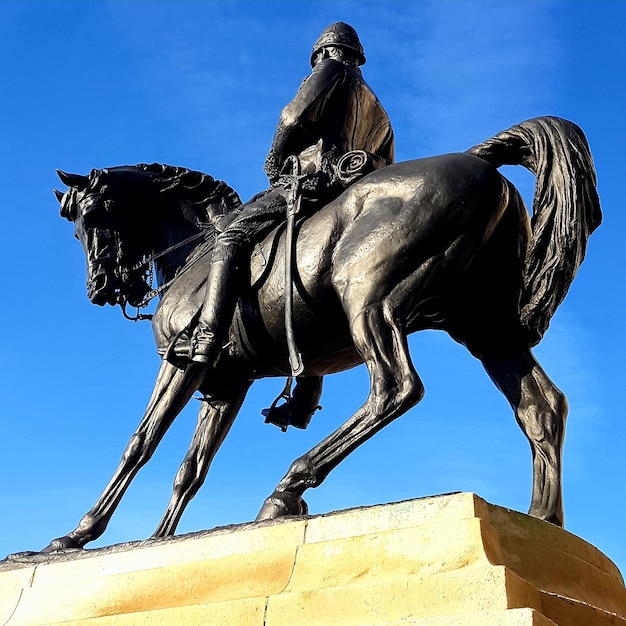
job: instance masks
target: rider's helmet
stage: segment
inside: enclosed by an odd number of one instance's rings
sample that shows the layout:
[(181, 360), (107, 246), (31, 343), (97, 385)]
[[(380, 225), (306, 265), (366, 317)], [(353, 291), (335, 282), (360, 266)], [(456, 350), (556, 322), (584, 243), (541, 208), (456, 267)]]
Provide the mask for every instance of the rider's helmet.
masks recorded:
[(311, 56), (311, 65), (313, 65), (314, 59), (317, 53), (323, 48), (329, 46), (335, 46), (349, 50), (356, 54), (359, 65), (363, 65), (366, 61), (362, 45), (356, 32), (352, 27), (345, 23), (341, 22), (337, 22), (327, 27), (322, 33), (314, 45)]

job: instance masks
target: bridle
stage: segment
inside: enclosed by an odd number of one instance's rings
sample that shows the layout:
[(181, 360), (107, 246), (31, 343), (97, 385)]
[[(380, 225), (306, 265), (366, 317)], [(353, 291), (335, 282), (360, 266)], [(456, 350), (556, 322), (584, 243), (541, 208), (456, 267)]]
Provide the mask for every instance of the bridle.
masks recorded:
[[(164, 249), (145, 255), (141, 255), (138, 261), (136, 252), (127, 255), (129, 245), (126, 239), (122, 240), (119, 225), (112, 225), (108, 230), (107, 235), (115, 251), (110, 259), (100, 258), (93, 261), (102, 265), (104, 272), (112, 274), (115, 281), (113, 304), (119, 304), (125, 318), (132, 321), (151, 320), (153, 315), (140, 313), (153, 299), (159, 296), (169, 288), (175, 279), (201, 256), (208, 254), (212, 248), (214, 231), (210, 228), (203, 228), (203, 223), (197, 222), (198, 232)], [(174, 251), (201, 239), (205, 239), (205, 244), (195, 246), (182, 265), (177, 268), (173, 276), (156, 288), (152, 288), (155, 276), (155, 262)], [(110, 198), (105, 198), (100, 190), (94, 189), (97, 181), (93, 180), (89, 185), (90, 189), (82, 189), (101, 196), (100, 203), (106, 213), (113, 215), (117, 212), (110, 206), (115, 201)], [(128, 314), (127, 306), (136, 307), (136, 314)], [(82, 176), (80, 181), (67, 180), (70, 185), (83, 183)], [(134, 302), (129, 306), (129, 296)], [(78, 198), (73, 197), (75, 203)], [(133, 303), (139, 300), (138, 305)]]
[[(118, 253), (116, 261), (117, 270), (122, 276), (137, 272), (145, 268), (144, 272), (145, 276), (144, 281), (151, 286), (154, 278), (154, 262), (175, 250), (206, 236), (207, 232), (201, 231), (167, 248), (147, 256), (129, 267), (123, 267), (121, 252), (122, 248), (119, 233), (114, 231), (113, 236)], [(191, 265), (197, 259), (198, 255), (192, 255), (171, 279), (154, 289), (150, 289), (144, 296), (141, 302), (135, 307), (137, 311), (135, 316), (131, 316), (126, 312), (127, 302), (124, 296), (120, 293), (119, 305), (125, 318), (132, 321), (152, 320), (152, 314), (143, 314), (139, 311), (144, 308), (156, 297), (165, 291), (181, 273)]]

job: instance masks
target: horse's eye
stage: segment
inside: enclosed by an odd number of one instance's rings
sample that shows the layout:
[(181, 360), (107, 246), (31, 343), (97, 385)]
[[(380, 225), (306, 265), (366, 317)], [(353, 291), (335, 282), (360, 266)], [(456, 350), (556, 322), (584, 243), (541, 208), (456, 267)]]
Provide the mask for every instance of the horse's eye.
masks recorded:
[(82, 217), (85, 227), (90, 228), (96, 227), (98, 223), (99, 219), (99, 211), (94, 210), (95, 208), (93, 205), (84, 207), (83, 206)]

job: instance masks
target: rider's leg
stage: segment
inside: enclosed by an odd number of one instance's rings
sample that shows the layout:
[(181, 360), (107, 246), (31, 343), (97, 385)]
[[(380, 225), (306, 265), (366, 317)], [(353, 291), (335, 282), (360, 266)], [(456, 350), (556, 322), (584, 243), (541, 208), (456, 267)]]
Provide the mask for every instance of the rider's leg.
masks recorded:
[(270, 231), (285, 215), (286, 206), (285, 191), (280, 189), (274, 189), (245, 207), (240, 215), (217, 237), (212, 256), (206, 293), (200, 316), (191, 341), (191, 361), (214, 365), (227, 340), (227, 335), (241, 289), (242, 274), (241, 269), (249, 255), (250, 246)]
[(226, 337), (233, 314), (239, 292), (237, 285), (239, 279), (238, 264), (238, 258), (243, 256), (241, 243), (226, 232), (218, 236), (211, 260), (209, 279), (207, 283), (205, 299), (201, 310), (199, 319), (192, 338), (191, 347), (192, 352), (191, 357), (192, 361), (214, 365), (226, 341)]

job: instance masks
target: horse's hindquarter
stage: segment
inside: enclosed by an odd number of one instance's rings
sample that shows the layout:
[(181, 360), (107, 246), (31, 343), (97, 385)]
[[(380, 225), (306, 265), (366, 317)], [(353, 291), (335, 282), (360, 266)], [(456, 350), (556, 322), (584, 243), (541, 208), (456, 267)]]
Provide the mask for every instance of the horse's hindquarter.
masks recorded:
[[(449, 312), (441, 309), (441, 300), (450, 291), (456, 289), (466, 270), (492, 235), (507, 206), (508, 186), (495, 168), (478, 158), (464, 154), (451, 154), (390, 165), (376, 172), (355, 185), (348, 193), (352, 194), (350, 211), (354, 213), (354, 218), (339, 240), (333, 255), (332, 282), (349, 316), (355, 317), (361, 309), (384, 302), (397, 312), (411, 329), (430, 327), (447, 327), (441, 315), (449, 317)], [(421, 316), (422, 320), (415, 325), (414, 321)]]

